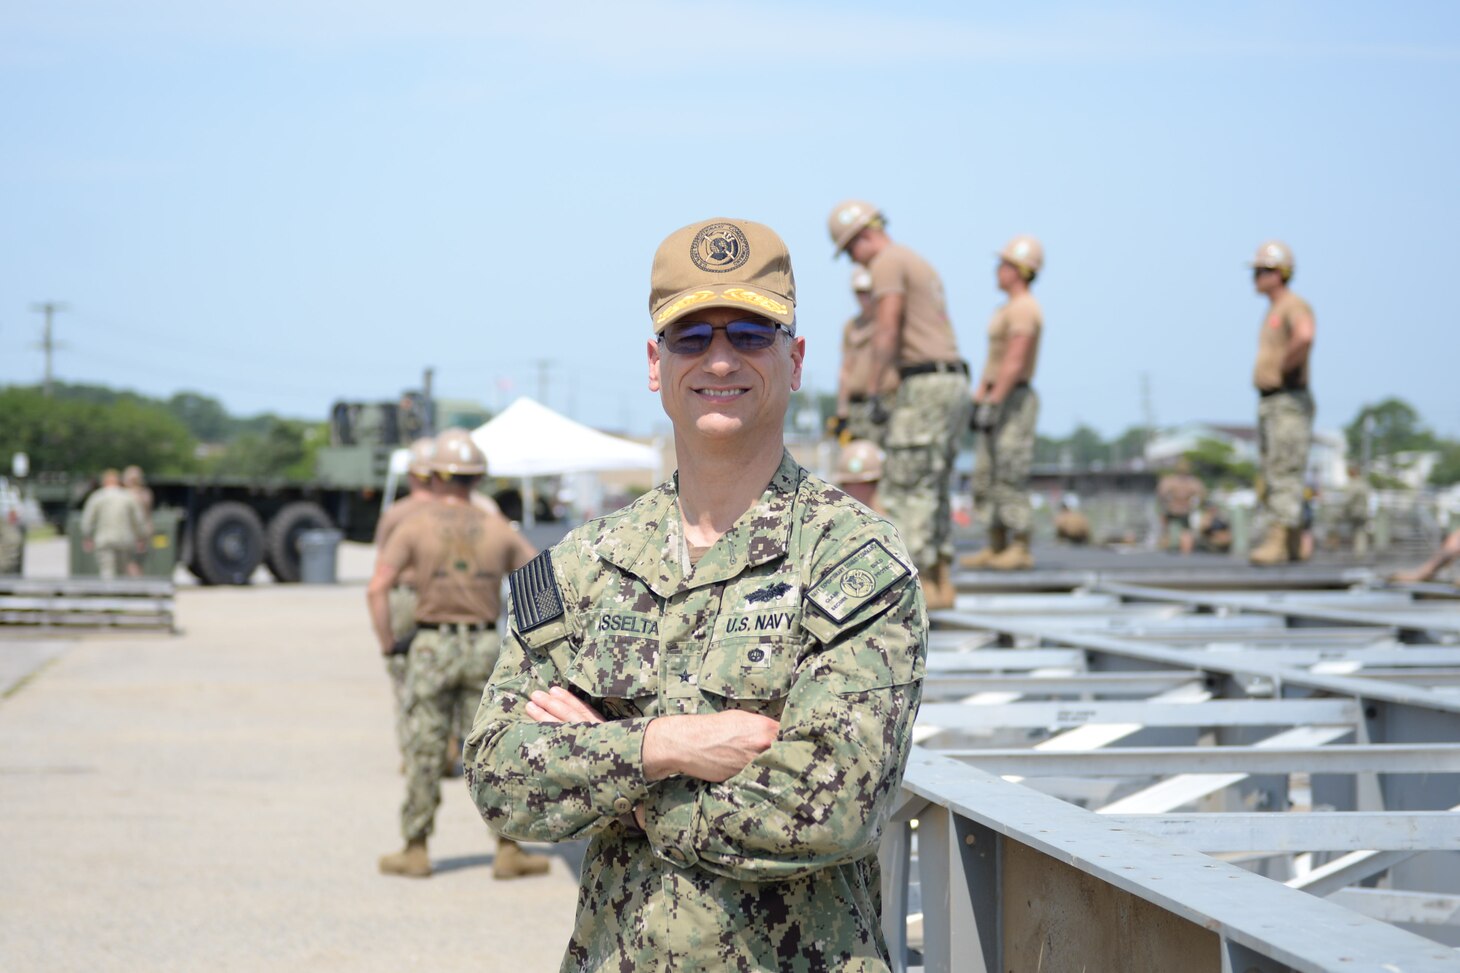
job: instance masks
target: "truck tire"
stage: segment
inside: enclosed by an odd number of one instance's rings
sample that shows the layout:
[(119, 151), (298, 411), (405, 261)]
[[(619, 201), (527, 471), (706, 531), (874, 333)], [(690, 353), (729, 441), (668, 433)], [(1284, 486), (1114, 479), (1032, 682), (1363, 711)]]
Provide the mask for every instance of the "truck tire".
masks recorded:
[(265, 562), (276, 580), (283, 583), (296, 583), (300, 580), (301, 560), (298, 546), (300, 535), (307, 530), (334, 527), (329, 516), (316, 502), (296, 501), (288, 504), (278, 511), (269, 522), (265, 536)]
[(264, 548), (264, 533), (261, 519), (251, 507), (236, 501), (223, 501), (208, 507), (200, 516), (194, 538), (191, 569), (206, 584), (246, 585), (262, 560)]

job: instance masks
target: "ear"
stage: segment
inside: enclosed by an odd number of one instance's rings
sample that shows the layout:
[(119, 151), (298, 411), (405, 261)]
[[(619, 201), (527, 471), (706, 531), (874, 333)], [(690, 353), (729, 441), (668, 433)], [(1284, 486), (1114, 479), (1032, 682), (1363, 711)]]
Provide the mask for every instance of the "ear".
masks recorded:
[(792, 361), (791, 390), (796, 391), (800, 389), (802, 380), (802, 369), (805, 353), (805, 337), (797, 337), (792, 339), (790, 352)]
[(660, 377), (660, 355), (657, 341), (650, 339), (647, 344), (648, 376), (648, 387), (651, 392), (658, 392), (661, 386)]

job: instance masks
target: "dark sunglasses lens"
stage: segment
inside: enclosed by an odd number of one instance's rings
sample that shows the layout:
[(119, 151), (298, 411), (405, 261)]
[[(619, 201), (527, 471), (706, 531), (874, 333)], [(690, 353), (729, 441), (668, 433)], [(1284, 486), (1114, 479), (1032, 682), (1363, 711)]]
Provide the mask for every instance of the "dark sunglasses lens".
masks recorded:
[(768, 347), (775, 341), (777, 326), (771, 323), (755, 321), (737, 321), (728, 325), (726, 329), (727, 335), (733, 346), (742, 350), (760, 350)]
[(713, 335), (713, 328), (707, 324), (696, 323), (672, 328), (665, 334), (665, 343), (671, 352), (677, 354), (697, 354), (703, 352), (709, 345)]

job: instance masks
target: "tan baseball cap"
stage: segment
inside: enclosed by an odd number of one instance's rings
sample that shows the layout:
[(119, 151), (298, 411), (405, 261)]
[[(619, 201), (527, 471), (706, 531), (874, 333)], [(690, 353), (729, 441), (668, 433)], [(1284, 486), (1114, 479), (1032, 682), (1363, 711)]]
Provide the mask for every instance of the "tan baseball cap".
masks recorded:
[(661, 334), (672, 323), (692, 312), (707, 308), (726, 307), (751, 311), (789, 327), (795, 324), (795, 283), (788, 249), (780, 237), (766, 225), (738, 219), (716, 218), (695, 223), (675, 231), (660, 244), (653, 261), (649, 307), (654, 333)]

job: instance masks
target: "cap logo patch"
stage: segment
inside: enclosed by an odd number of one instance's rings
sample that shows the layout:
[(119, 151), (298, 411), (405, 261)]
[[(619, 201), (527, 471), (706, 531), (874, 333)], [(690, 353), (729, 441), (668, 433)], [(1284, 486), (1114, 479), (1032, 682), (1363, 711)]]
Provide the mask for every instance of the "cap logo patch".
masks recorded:
[(714, 223), (702, 228), (693, 239), (690, 250), (691, 259), (697, 267), (706, 272), (721, 273), (732, 271), (744, 265), (750, 257), (749, 244), (742, 230), (732, 223)]
[(663, 309), (655, 317), (656, 324), (662, 323), (688, 307), (713, 299), (715, 295), (714, 291), (702, 289), (686, 294)]
[(788, 313), (790, 309), (788, 305), (756, 292), (743, 288), (733, 287), (725, 290), (721, 296), (725, 299), (743, 303), (760, 308), (770, 313), (780, 315)]

